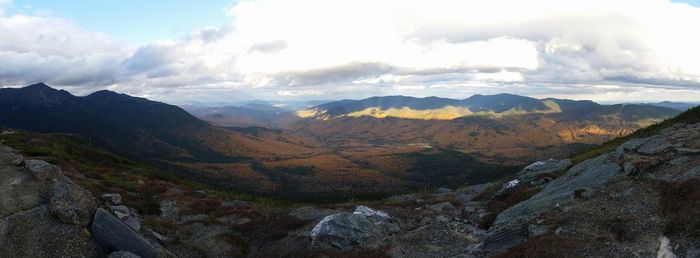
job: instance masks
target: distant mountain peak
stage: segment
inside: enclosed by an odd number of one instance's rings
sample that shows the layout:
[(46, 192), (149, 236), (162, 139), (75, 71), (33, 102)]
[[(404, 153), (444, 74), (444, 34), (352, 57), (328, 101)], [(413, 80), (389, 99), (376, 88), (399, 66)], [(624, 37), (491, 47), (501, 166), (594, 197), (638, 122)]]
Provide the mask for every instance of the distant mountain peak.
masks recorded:
[(118, 96), (125, 95), (123, 94), (108, 90), (101, 90), (92, 93), (87, 96), (90, 97), (99, 97), (114, 96)]
[(43, 82), (40, 82), (38, 83), (23, 87), (26, 88), (53, 88)]

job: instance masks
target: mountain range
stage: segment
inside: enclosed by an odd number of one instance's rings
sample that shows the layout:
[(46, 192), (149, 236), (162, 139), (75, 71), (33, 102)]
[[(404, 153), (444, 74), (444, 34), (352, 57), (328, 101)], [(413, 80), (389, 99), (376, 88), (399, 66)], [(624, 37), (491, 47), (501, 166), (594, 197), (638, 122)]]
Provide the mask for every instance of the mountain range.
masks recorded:
[(461, 152), (484, 154), (501, 162), (521, 163), (548, 157), (563, 157), (590, 145), (628, 134), (637, 129), (654, 123), (679, 113), (676, 109), (645, 104), (627, 104), (603, 105), (590, 101), (578, 101), (562, 99), (538, 99), (509, 94), (477, 95), (461, 100), (432, 97), (420, 98), (400, 96), (376, 97), (360, 100), (346, 100), (327, 103), (296, 112), (296, 119), (288, 119), (278, 127), (322, 140), (332, 146), (343, 146), (359, 142), (371, 144), (423, 144), (427, 146), (457, 150)]
[[(455, 100), (439, 98), (383, 97), (325, 103), (312, 108), (316, 115), (305, 117), (260, 103), (233, 108), (207, 109), (196, 117), (179, 107), (108, 91), (100, 91), (81, 97), (40, 83), (22, 88), (0, 88), (0, 126), (37, 132), (69, 134), (88, 143), (164, 169), (198, 182), (241, 192), (268, 195), (293, 199), (367, 197), (438, 186), (449, 186), (456, 182), (487, 182), (515, 170), (523, 164), (542, 157), (562, 157), (591, 145), (629, 133), (640, 127), (676, 114), (677, 110), (649, 105), (600, 105), (593, 102), (552, 99), (541, 100), (509, 94), (486, 96), (477, 95), (464, 100)], [(210, 119), (221, 113), (236, 119), (251, 117), (265, 122), (252, 127), (245, 123), (217, 125)], [(384, 112), (394, 109), (406, 111), (409, 117), (367, 113), (368, 108)], [(442, 112), (448, 107), (464, 111), (466, 115), (450, 119)], [(417, 111), (432, 113), (429, 117), (415, 115)]]
[(631, 104), (601, 105), (591, 101), (577, 101), (562, 99), (538, 99), (505, 93), (495, 95), (475, 95), (462, 100), (433, 97), (421, 98), (402, 96), (375, 97), (359, 100), (345, 100), (327, 103), (308, 109), (298, 111), (297, 115), (302, 118), (331, 119), (346, 117), (366, 117), (384, 118), (389, 117), (430, 120), (448, 120), (471, 116), (500, 117), (530, 114), (563, 114), (576, 118), (616, 114), (626, 119), (638, 121), (645, 119), (656, 119), (671, 116), (679, 112), (669, 108), (646, 104)]

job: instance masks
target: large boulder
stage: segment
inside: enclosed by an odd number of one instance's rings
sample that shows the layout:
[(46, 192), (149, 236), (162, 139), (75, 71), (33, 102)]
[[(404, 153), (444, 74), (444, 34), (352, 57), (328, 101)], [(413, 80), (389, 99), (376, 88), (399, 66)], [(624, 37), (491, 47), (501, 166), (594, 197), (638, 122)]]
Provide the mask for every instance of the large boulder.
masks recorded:
[(127, 251), (145, 258), (150, 258), (170, 256), (168, 252), (161, 248), (153, 245), (135, 231), (105, 210), (100, 208), (95, 213), (92, 225), (92, 235), (100, 242), (111, 249)]
[(40, 181), (45, 181), (58, 178), (62, 175), (60, 168), (45, 161), (41, 160), (35, 160), (31, 159), (25, 161), (26, 167), (33, 176)]
[(400, 231), (400, 222), (382, 211), (375, 210), (365, 206), (358, 206), (354, 213), (342, 212), (327, 216), (316, 225), (312, 230), (310, 235), (314, 245), (319, 246), (336, 248), (342, 250), (350, 250), (356, 247), (371, 248), (375, 248), (379, 246), (386, 237)]
[(518, 189), (535, 186), (541, 186), (551, 181), (558, 176), (558, 174), (562, 173), (573, 163), (568, 159), (560, 160), (550, 159), (548, 160), (538, 161), (527, 166), (520, 171), (513, 180), (505, 183), (502, 186), (496, 194), (498, 196), (502, 196), (516, 189)]
[(62, 181), (57, 181), (52, 188), (52, 196), (50, 199), (49, 206), (51, 213), (65, 223), (87, 226), (91, 220), (96, 207), (96, 202), (93, 194), (89, 191), (73, 183)]

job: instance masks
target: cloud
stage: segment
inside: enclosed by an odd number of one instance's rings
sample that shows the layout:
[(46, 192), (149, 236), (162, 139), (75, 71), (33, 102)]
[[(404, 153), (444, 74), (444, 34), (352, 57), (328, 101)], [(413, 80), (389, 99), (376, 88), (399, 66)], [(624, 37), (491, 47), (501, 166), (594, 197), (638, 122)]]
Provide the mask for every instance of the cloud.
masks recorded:
[(127, 50), (106, 35), (88, 31), (64, 19), (28, 16), (24, 15), (14, 15), (7, 17), (0, 17), (0, 57), (3, 63), (0, 67), (0, 82), (4, 85), (15, 85), (41, 81), (51, 82), (62, 85), (82, 85), (86, 84), (99, 85), (113, 84), (119, 80), (119, 68), (117, 64), (123, 57)]
[(622, 92), (642, 97), (649, 92), (664, 90), (665, 96), (688, 99), (687, 90), (700, 90), (700, 36), (686, 29), (689, 24), (700, 24), (700, 8), (663, 0), (638, 1), (619, 0), (562, 1), (558, 0), (510, 1), (505, 0), (483, 1), (393, 1), (249, 0), (239, 2), (229, 8), (230, 22), (220, 26), (202, 28), (174, 40), (165, 40), (140, 46), (128, 46), (104, 34), (90, 31), (63, 18), (19, 15), (0, 16), (0, 58), (6, 65), (0, 66), (0, 84), (18, 85), (39, 81), (85, 89), (108, 88), (144, 96), (166, 95), (170, 98), (180, 92), (205, 98), (210, 91), (212, 99), (226, 89), (246, 93), (259, 98), (286, 96), (317, 98), (361, 97), (373, 94), (391, 94), (398, 90), (403, 94), (463, 97), (476, 93), (508, 92), (541, 96), (558, 94), (572, 97), (621, 96)]
[(248, 53), (252, 53), (257, 52), (265, 54), (270, 53), (278, 53), (283, 50), (287, 47), (287, 42), (282, 40), (276, 40), (274, 41), (264, 42), (258, 43), (254, 45), (249, 48)]

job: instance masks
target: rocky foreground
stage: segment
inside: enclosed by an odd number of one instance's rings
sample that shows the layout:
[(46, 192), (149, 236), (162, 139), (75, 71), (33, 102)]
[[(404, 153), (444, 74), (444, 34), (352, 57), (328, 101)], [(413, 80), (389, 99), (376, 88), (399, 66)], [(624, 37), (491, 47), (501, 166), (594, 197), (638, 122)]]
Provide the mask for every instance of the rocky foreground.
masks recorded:
[(64, 174), (60, 168), (39, 159), (25, 158), (9, 147), (0, 145), (0, 257), (349, 257), (655, 257), (700, 257), (700, 124), (678, 124), (652, 137), (627, 141), (612, 152), (574, 165), (568, 160), (544, 160), (526, 167), (515, 176), (503, 181), (452, 189), (441, 188), (436, 191), (394, 196), (385, 200), (331, 205), (276, 208), (235, 200), (216, 199), (206, 192), (170, 185), (158, 192), (158, 214), (146, 214), (129, 205), (134, 200), (122, 200), (122, 195), (115, 193), (91, 192)]

